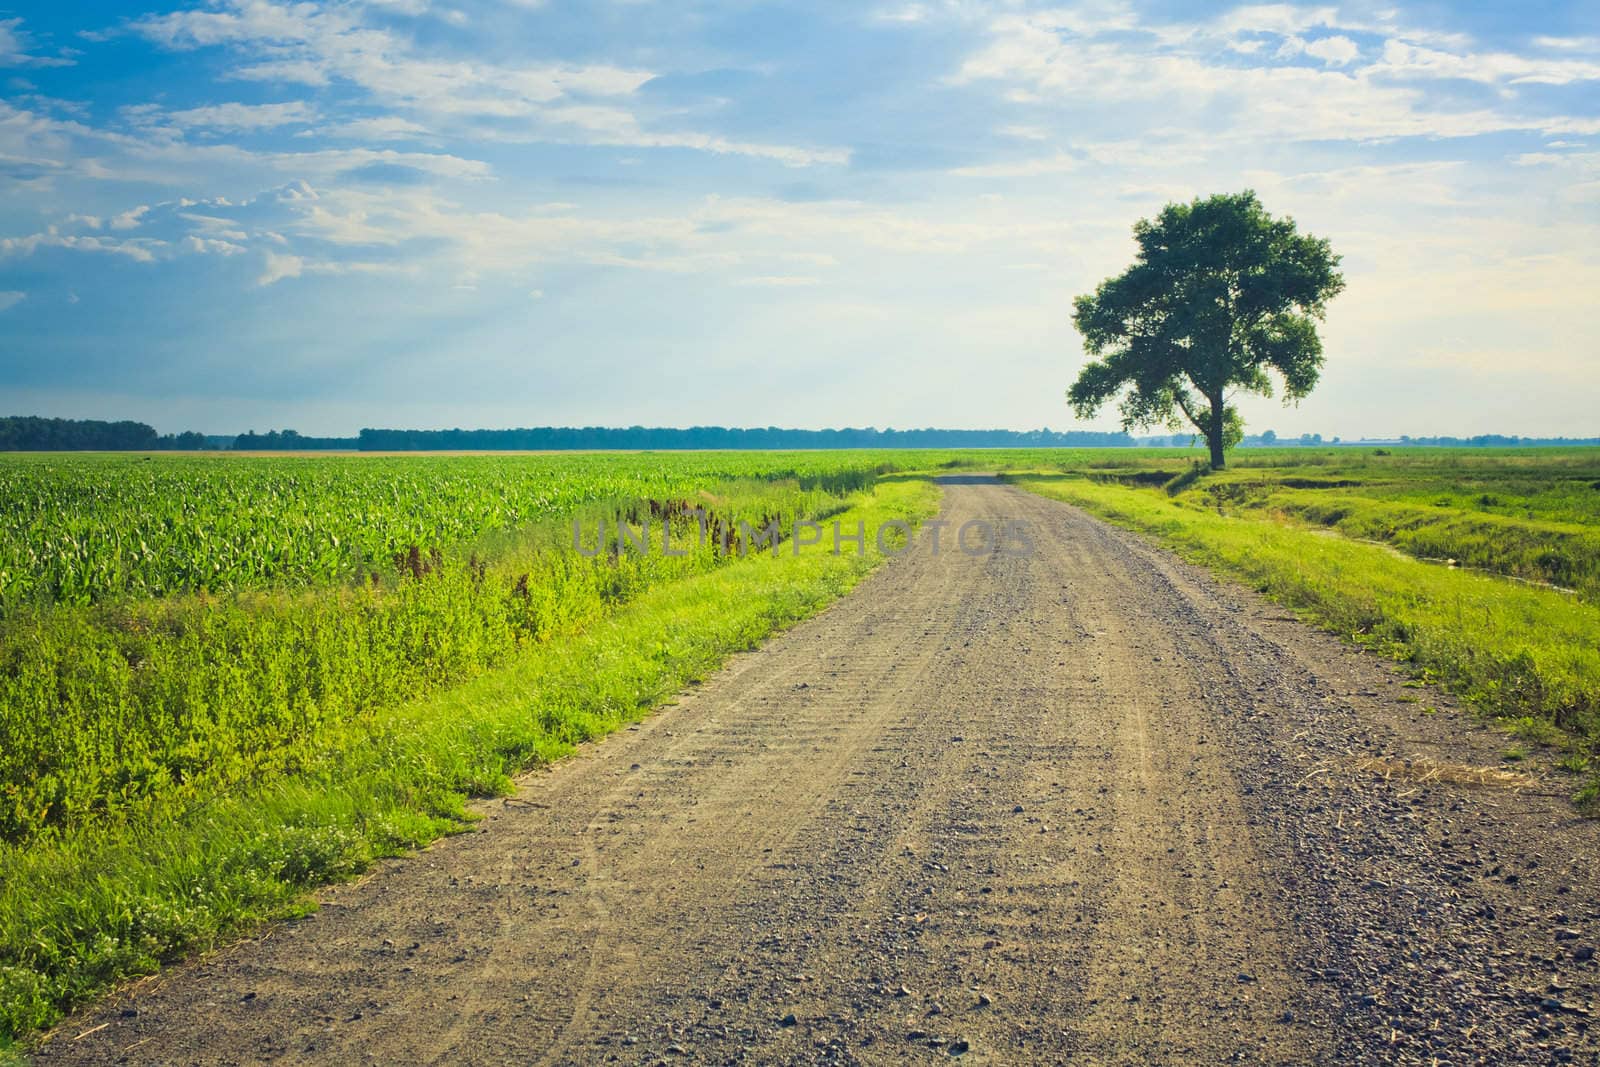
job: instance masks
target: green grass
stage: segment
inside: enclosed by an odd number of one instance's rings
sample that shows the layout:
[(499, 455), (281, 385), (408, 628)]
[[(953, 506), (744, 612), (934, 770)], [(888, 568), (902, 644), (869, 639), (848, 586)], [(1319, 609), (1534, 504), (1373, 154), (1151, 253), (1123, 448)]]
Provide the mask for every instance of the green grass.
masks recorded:
[(1147, 451), (1123, 457), (1106, 455), (1083, 467), (1056, 465), (1109, 483), (1137, 486), (1161, 485), (1187, 503), (1227, 513), (1289, 518), (1330, 529), (1350, 538), (1380, 541), (1415, 557), (1455, 563), (1529, 581), (1557, 585), (1600, 604), (1600, 449), (1395, 449), (1380, 455), (1365, 449), (1296, 449), (1248, 449), (1234, 453), (1226, 470), (1211, 474), (1184, 452)]
[(1492, 576), (1416, 561), (1381, 545), (1322, 535), (1316, 529), (1258, 509), (1199, 506), (1154, 489), (1072, 475), (1017, 473), (1008, 477), (1025, 489), (1072, 503), (1121, 525), (1150, 534), (1186, 557), (1239, 577), (1326, 628), (1411, 665), (1424, 678), (1442, 682), (1521, 739), (1588, 752), (1600, 745), (1600, 607), (1579, 597)]
[[(832, 553), (823, 548), (752, 557), (650, 585), (625, 602), (549, 640), (526, 643), (495, 668), (423, 698), (306, 732), (295, 763), (173, 804), (135, 805), (116, 819), (87, 819), (24, 843), (0, 846), (0, 1042), (46, 1026), (108, 985), (222, 940), (261, 920), (303, 912), (311, 886), (352, 875), (375, 860), (464, 827), (466, 797), (505, 792), (513, 775), (640, 717), (690, 681), (708, 675), (730, 652), (753, 647), (772, 632), (816, 611), (850, 588), (880, 557)], [(841, 523), (924, 517), (936, 508), (937, 491), (926, 479), (882, 478), (874, 491), (844, 498)]]

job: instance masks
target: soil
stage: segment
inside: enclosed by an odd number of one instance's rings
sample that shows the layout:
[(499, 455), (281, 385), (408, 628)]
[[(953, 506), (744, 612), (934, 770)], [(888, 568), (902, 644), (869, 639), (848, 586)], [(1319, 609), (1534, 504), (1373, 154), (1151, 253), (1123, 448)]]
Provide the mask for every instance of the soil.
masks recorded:
[[(991, 1063), (1600, 1063), (1600, 830), (1569, 804), (1570, 784), (1501, 766), (1506, 740), (1385, 663), (1299, 622), (1279, 607), (1073, 509), (977, 476), (947, 480), (941, 552), (923, 540), (828, 611), (771, 640), (649, 719), (524, 780), (514, 797), (485, 802), (474, 829), (320, 894), (320, 911), (120, 991), (58, 1029), (36, 1053), (39, 1063), (243, 1064), (890, 1063), (948, 1060)], [(1026, 523), (1035, 553), (967, 555), (952, 546), (954, 527), (973, 518)]]

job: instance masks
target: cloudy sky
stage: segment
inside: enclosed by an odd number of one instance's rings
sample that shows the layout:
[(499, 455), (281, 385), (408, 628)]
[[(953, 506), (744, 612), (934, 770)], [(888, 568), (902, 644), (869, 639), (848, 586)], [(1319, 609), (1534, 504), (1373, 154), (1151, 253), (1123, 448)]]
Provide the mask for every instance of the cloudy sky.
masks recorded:
[(1244, 405), (1252, 429), (1351, 435), (1449, 433), (1600, 434), (1600, 7), (1588, 2), (1202, 7), (1177, 3), (761, 2), (754, 0), (114, 0), (0, 0), (0, 414), (143, 418), (165, 431), (295, 427), (310, 433), (352, 433), (360, 426), (596, 424), (1071, 428), (1063, 394), (1083, 360), (1069, 301), (1130, 261), (1132, 222), (1172, 200), (1247, 187), (1343, 253), (1349, 289), (1330, 307), (1324, 384), (1296, 409), (1269, 400)]

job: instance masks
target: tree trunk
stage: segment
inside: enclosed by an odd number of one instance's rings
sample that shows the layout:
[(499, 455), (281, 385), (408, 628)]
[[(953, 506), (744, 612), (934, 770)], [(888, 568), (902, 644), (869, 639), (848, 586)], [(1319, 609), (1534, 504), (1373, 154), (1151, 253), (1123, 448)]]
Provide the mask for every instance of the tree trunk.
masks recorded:
[(1206, 435), (1210, 453), (1210, 465), (1213, 470), (1222, 470), (1225, 465), (1224, 440), (1225, 428), (1225, 406), (1222, 398), (1218, 396), (1209, 398), (1211, 407), (1209, 414)]

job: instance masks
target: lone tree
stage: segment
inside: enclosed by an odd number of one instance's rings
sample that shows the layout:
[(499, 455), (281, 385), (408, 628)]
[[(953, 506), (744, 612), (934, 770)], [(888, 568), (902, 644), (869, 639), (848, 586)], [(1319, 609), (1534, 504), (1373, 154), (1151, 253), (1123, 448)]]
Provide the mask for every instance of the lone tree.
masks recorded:
[(1269, 216), (1251, 190), (1166, 206), (1154, 221), (1140, 220), (1133, 229), (1140, 250), (1131, 268), (1075, 300), (1074, 322), (1091, 357), (1067, 395), (1077, 417), (1089, 418), (1126, 387), (1131, 387), (1120, 403), (1124, 429), (1163, 424), (1177, 431), (1185, 418), (1207, 438), (1212, 468), (1223, 468), (1226, 450), (1243, 438), (1243, 423), (1228, 400), (1238, 390), (1272, 396), (1271, 369), (1282, 377), (1285, 403), (1304, 397), (1316, 383), (1324, 359), (1315, 324), (1323, 318), (1327, 301), (1344, 289), (1338, 261), (1326, 240), (1298, 233), (1294, 221)]

